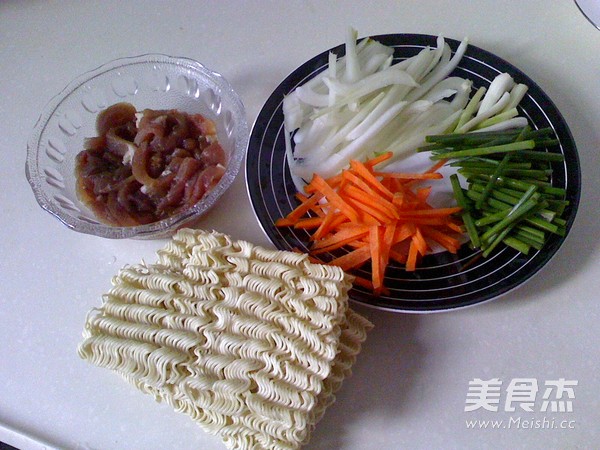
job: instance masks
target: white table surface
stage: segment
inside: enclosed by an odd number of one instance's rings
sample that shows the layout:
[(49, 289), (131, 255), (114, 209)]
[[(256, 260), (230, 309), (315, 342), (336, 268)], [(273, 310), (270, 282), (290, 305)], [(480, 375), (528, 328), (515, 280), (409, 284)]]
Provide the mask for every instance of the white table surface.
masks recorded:
[[(353, 25), (361, 36), (390, 33), (426, 33), (460, 39), (464, 37), (516, 65), (537, 82), (561, 110), (576, 140), (582, 164), (583, 188), (580, 208), (573, 230), (555, 258), (528, 283), (495, 301), (449, 313), (422, 315), (392, 313), (356, 307), (375, 323), (353, 372), (314, 433), (307, 449), (559, 448), (596, 449), (600, 444), (600, 280), (600, 225), (597, 206), (600, 198), (600, 33), (570, 0), (485, 0), (253, 1), (86, 1), (16, 1), (0, 1), (0, 242), (0, 440), (21, 448), (110, 449), (222, 449), (223, 445), (185, 417), (139, 393), (112, 372), (83, 363), (76, 354), (86, 313), (97, 304), (120, 266), (152, 258), (162, 241), (111, 241), (71, 232), (37, 205), (24, 175), (26, 143), (43, 106), (74, 77), (114, 58), (153, 52), (190, 57), (225, 75), (244, 100), (250, 124), (279, 82), (305, 60), (343, 41), (347, 27)], [(540, 387), (533, 412), (507, 411), (502, 398), (498, 412), (464, 410), (471, 379), (501, 379), (504, 388), (520, 378), (536, 379)], [(248, 200), (243, 169), (233, 187), (200, 226), (271, 247), (259, 226)], [(540, 406), (544, 383), (561, 378), (579, 382), (573, 391), (572, 412), (542, 412)], [(467, 420), (503, 420), (500, 430), (478, 425), (470, 430)]]

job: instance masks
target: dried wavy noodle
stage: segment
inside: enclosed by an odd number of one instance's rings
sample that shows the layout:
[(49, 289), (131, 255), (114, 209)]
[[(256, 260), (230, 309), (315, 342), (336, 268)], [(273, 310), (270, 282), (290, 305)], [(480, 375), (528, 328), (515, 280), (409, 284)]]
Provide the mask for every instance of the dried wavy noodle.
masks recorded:
[(338, 268), (310, 263), (306, 256), (290, 252), (268, 250), (218, 233), (184, 229), (179, 231), (160, 252), (156, 264), (125, 266), (113, 280), (113, 288), (104, 296), (101, 308), (90, 313), (85, 325), (84, 339), (78, 350), (81, 357), (95, 365), (115, 371), (140, 390), (188, 415), (208, 432), (220, 435), (228, 448), (253, 449), (295, 449), (307, 442), (314, 427), (334, 398), (344, 379), (348, 376), (371, 324), (348, 307), (347, 295), (352, 280)]

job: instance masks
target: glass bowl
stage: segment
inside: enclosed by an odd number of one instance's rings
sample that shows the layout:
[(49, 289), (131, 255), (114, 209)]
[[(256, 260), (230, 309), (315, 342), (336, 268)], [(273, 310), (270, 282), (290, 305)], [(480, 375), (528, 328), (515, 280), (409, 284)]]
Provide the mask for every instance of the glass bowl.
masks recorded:
[[(48, 103), (35, 126), (28, 143), (26, 174), (38, 204), (72, 230), (107, 238), (161, 238), (170, 236), (178, 229), (189, 225), (209, 210), (230, 186), (238, 173), (247, 148), (249, 133), (245, 110), (242, 101), (225, 78), (194, 60), (158, 54), (147, 54), (112, 61), (78, 77)], [(175, 109), (189, 113), (199, 113), (215, 122), (218, 140), (229, 158), (226, 170), (218, 184), (197, 203), (188, 209), (161, 221), (139, 226), (112, 226), (101, 222), (92, 211), (77, 197), (75, 172), (76, 156), (83, 148), (85, 138), (96, 136), (96, 116), (105, 108), (118, 102), (130, 102), (139, 111), (146, 109)]]

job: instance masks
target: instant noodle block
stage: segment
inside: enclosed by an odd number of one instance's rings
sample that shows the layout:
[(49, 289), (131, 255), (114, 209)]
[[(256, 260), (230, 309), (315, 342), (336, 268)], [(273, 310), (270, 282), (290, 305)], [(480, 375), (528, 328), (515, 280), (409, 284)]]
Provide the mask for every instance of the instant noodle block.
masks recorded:
[(337, 267), (311, 263), (307, 255), (286, 251), (269, 250), (216, 232), (182, 229), (160, 250), (156, 263), (126, 266), (113, 278), (113, 287), (104, 297), (102, 306), (92, 311), (86, 321), (83, 340), (78, 350), (80, 356), (92, 364), (112, 370), (143, 392), (189, 416), (206, 431), (220, 436), (227, 448), (244, 449), (258, 448), (295, 449), (306, 443), (343, 381), (348, 376), (372, 323), (348, 307), (348, 293), (353, 279)]

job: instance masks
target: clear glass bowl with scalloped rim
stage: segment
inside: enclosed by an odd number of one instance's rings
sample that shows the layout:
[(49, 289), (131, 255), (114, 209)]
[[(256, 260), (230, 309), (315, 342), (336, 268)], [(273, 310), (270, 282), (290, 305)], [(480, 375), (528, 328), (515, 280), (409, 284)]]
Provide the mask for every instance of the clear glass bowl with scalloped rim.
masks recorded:
[[(57, 218), (72, 230), (107, 238), (163, 238), (192, 223), (214, 206), (225, 191), (230, 187), (238, 173), (247, 148), (249, 132), (244, 105), (239, 96), (223, 76), (190, 59), (157, 54), (148, 54), (114, 60), (78, 77), (48, 103), (35, 126), (28, 143), (26, 175), (36, 199), (42, 208)], [(175, 109), (192, 114), (200, 113), (216, 123), (218, 141), (226, 152), (228, 161), (226, 170), (219, 183), (198, 202), (188, 209), (166, 219), (145, 225), (124, 227), (105, 224), (78, 198), (75, 172), (76, 156), (83, 148), (85, 138), (96, 136), (96, 118), (99, 112), (111, 105), (120, 102), (129, 102), (139, 109)]]

